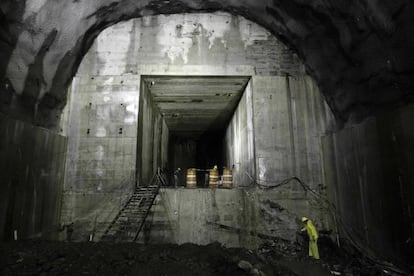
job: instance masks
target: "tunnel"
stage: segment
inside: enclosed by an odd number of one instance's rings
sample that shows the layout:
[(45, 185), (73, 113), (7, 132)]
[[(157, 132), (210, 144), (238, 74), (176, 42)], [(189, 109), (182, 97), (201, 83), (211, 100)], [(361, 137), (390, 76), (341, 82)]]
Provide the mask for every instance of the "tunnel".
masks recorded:
[[(139, 123), (146, 124), (144, 118), (150, 110), (155, 110), (156, 115), (160, 116), (165, 124), (160, 123), (161, 131), (153, 132), (160, 137), (154, 137), (148, 141), (144, 139), (140, 141), (139, 149), (147, 148), (148, 143), (161, 143), (157, 161), (153, 159), (153, 167), (162, 169), (169, 173), (167, 179), (172, 186), (172, 173), (179, 167), (182, 171), (179, 181), (183, 186), (185, 180), (185, 172), (190, 168), (198, 168), (198, 187), (207, 186), (203, 178), (205, 173), (216, 165), (221, 168), (227, 166), (227, 149), (232, 145), (225, 146), (226, 131), (236, 110), (247, 114), (246, 106), (238, 107), (250, 80), (250, 76), (187, 76), (183, 77), (171, 76), (142, 76), (141, 87), (144, 88), (141, 95), (141, 111)], [(146, 164), (146, 155), (139, 151), (137, 155), (140, 159), (138, 164)], [(148, 127), (142, 125), (137, 128), (143, 132), (137, 136), (142, 136)], [(163, 160), (161, 158), (161, 152), (165, 152)], [(152, 103), (154, 107), (148, 106), (147, 102)], [(147, 155), (156, 158), (156, 156), (151, 153)], [(140, 171), (144, 172), (143, 167)], [(147, 98), (146, 102), (143, 97)]]
[[(233, 1), (118, 1), (13, 1), (5, 0), (0, 5), (0, 248), (8, 257), (0, 262), (0, 274), (39, 273), (96, 273), (165, 275), (234, 275), (326, 275), (338, 273), (354, 275), (409, 275), (413, 273), (414, 239), (413, 204), (414, 130), (412, 32), (414, 4), (404, 0), (382, 3), (373, 0), (325, 2), (317, 0)], [(301, 232), (303, 216), (313, 221), (319, 233), (320, 260), (314, 261), (308, 254), (308, 234)], [(144, 214), (127, 244), (121, 238), (122, 220), (134, 220), (133, 215), (124, 215), (139, 201), (135, 212)], [(90, 252), (90, 267), (74, 257), (73, 252)], [(195, 169), (196, 187), (189, 185), (189, 169)], [(216, 165), (218, 186), (208, 185)], [(120, 259), (105, 267), (103, 257)], [(221, 185), (231, 171), (231, 187)]]

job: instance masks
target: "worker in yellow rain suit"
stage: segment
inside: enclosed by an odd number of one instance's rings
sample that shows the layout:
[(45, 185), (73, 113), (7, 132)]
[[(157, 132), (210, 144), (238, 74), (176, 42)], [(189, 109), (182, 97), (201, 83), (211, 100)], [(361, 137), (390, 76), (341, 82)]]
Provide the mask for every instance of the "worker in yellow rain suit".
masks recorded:
[(302, 221), (305, 225), (305, 227), (301, 229), (302, 232), (306, 230), (309, 237), (309, 256), (310, 256), (316, 259), (320, 259), (317, 243), (318, 237), (318, 233), (315, 226), (314, 225), (311, 220), (305, 217), (302, 217)]

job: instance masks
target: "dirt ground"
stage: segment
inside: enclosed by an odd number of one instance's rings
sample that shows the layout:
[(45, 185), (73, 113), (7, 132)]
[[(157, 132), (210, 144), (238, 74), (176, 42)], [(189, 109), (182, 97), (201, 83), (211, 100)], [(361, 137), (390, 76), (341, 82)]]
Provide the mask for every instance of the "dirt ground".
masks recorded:
[(0, 244), (0, 275), (259, 275), (363, 275), (391, 275), (376, 267), (365, 264), (355, 257), (345, 255), (331, 242), (321, 240), (320, 245), (321, 260), (317, 261), (309, 258), (307, 254), (307, 248), (297, 243), (292, 244), (284, 242), (270, 241), (259, 249), (254, 251), (241, 248), (224, 248), (218, 243), (202, 246), (192, 244), (174, 245), (170, 244), (158, 245), (142, 245), (134, 243), (104, 243), (85, 242), (79, 243), (43, 241), (39, 240), (30, 240), (4, 243)]

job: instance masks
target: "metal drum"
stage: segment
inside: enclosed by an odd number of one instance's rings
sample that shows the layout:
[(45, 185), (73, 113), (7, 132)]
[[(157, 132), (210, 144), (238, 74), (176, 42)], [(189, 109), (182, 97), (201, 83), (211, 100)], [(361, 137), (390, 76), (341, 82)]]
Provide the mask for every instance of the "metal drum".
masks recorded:
[(189, 168), (188, 170), (187, 168), (186, 183), (186, 187), (189, 188), (195, 188), (197, 187), (196, 174), (196, 169), (194, 168)]
[(218, 181), (219, 177), (218, 174), (218, 170), (216, 169), (210, 169), (209, 178), (209, 188), (218, 188)]
[(225, 188), (232, 188), (233, 186), (233, 181), (232, 170), (230, 169), (225, 169), (227, 168), (223, 169), (223, 178), (222, 187)]

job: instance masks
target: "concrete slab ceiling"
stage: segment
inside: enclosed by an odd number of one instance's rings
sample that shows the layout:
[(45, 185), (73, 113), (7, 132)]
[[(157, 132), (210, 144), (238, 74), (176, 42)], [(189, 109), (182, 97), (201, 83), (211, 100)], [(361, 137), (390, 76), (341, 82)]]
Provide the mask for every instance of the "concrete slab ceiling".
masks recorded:
[(226, 128), (250, 79), (250, 76), (143, 76), (143, 81), (165, 120), (171, 134), (179, 137), (196, 138), (207, 132), (214, 132), (222, 130)]

